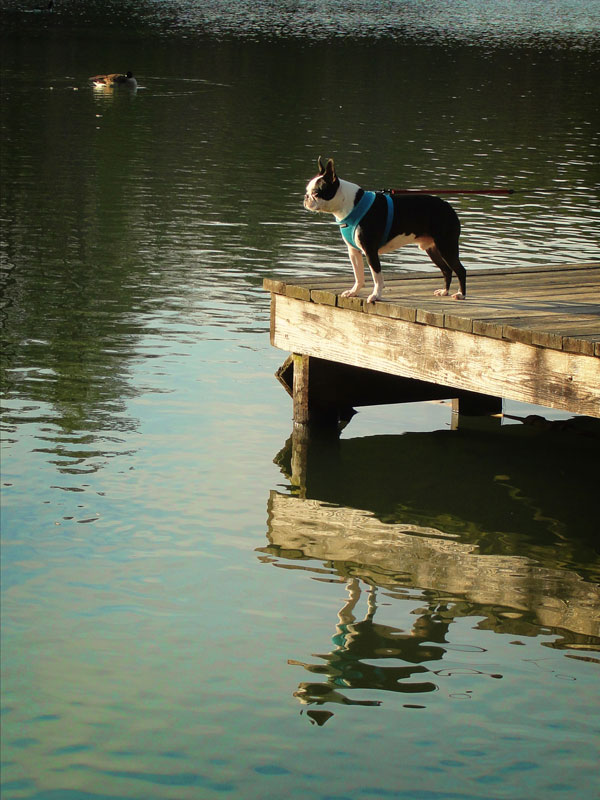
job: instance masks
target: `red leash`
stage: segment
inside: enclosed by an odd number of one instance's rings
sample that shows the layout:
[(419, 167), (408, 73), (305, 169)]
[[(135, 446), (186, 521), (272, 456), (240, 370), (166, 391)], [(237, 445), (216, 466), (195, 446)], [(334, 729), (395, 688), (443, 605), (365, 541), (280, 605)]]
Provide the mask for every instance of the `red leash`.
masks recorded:
[(489, 189), (432, 189), (428, 190), (422, 189), (386, 189), (382, 190), (384, 193), (392, 195), (405, 194), (431, 194), (435, 195), (444, 194), (476, 194), (499, 195), (509, 195), (514, 194), (516, 190), (512, 189), (495, 188)]

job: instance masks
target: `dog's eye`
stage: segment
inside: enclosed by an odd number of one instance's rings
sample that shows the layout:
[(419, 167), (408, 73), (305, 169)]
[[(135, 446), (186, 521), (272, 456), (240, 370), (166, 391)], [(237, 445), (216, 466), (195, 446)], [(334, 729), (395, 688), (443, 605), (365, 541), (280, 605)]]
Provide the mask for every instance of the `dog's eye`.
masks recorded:
[(314, 189), (315, 196), (320, 199), (327, 200), (331, 200), (335, 195), (339, 186), (339, 180), (336, 179), (333, 183), (321, 182), (317, 185)]

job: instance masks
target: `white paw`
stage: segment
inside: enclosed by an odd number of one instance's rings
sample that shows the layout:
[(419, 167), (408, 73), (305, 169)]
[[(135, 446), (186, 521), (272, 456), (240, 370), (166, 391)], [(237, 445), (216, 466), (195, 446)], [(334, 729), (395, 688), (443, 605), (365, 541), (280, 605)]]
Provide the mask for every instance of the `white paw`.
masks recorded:
[(445, 289), (438, 289), (434, 291), (434, 296), (447, 296), (448, 294), (448, 290), (444, 288)]
[(462, 300), (466, 299), (464, 294), (459, 291), (459, 292), (454, 293), (451, 297), (451, 299), (458, 300)]
[(346, 290), (341, 293), (341, 297), (353, 297), (357, 295), (360, 289), (352, 287), (354, 288), (347, 290)]
[(373, 303), (381, 299), (380, 295), (379, 295), (375, 292), (373, 292), (367, 299), (367, 303)]

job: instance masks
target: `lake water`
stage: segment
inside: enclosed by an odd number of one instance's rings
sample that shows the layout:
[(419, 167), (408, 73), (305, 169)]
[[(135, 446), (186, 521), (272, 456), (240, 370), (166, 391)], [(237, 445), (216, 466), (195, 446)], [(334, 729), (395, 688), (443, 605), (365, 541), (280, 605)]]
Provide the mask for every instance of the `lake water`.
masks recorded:
[[(38, 11), (34, 0), (2, 0), (1, 191), (3, 456), (2, 461), (2, 800), (158, 800), (315, 798), (325, 800), (597, 797), (600, 643), (600, 560), (597, 543), (598, 429), (588, 421), (507, 402), (502, 425), (466, 420), (454, 431), (447, 402), (361, 409), (336, 442), (312, 441), (301, 481), (295, 476), (290, 402), (272, 374), (287, 356), (269, 345), (269, 298), (261, 289), (264, 276), (351, 275), (344, 246), (332, 222), (303, 211), (301, 196), (319, 155), (335, 157), (341, 175), (370, 187), (510, 187), (519, 191), (509, 198), (458, 195), (453, 201), (463, 223), (462, 252), (466, 269), (599, 260), (600, 3), (569, 0), (546, 2), (294, 2), (57, 0), (54, 12)], [(131, 69), (139, 80), (138, 90), (94, 90), (87, 76)], [(383, 269), (431, 269), (427, 259), (413, 247), (387, 258)], [(532, 412), (545, 414), (547, 427), (521, 423)]]

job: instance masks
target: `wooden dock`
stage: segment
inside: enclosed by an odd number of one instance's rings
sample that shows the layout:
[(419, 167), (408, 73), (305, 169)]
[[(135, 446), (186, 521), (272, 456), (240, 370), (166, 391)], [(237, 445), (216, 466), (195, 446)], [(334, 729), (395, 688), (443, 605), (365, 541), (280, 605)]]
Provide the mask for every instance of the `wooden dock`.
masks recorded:
[(291, 354), (277, 375), (293, 397), (295, 423), (329, 423), (349, 417), (354, 406), (452, 397), (460, 412), (489, 413), (500, 411), (503, 398), (600, 418), (600, 262), (574, 265), (478, 270), (468, 270), (468, 300), (458, 301), (432, 296), (441, 281), (440, 272), (384, 272), (386, 287), (382, 301), (367, 305), (365, 298), (343, 298), (340, 293), (352, 283), (350, 274), (333, 278), (325, 276), (288, 282), (265, 278), (264, 288), (271, 293), (271, 344)]

